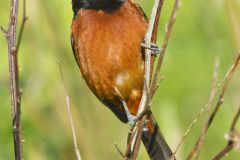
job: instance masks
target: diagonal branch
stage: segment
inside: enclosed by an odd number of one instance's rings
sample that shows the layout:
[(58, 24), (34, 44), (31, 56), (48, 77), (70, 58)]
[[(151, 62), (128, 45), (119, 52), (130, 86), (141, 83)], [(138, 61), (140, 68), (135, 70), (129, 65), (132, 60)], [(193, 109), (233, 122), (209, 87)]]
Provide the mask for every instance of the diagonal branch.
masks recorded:
[(230, 131), (227, 135), (228, 140), (228, 144), (217, 154), (211, 159), (214, 160), (218, 160), (223, 158), (233, 149), (235, 145), (239, 145), (240, 141), (240, 133), (234, 130), (236, 130), (236, 126), (238, 119), (239, 121), (240, 115), (240, 105), (236, 114), (233, 119), (231, 126)]
[(194, 159), (192, 158), (198, 155), (201, 148), (204, 142), (205, 138), (205, 136), (215, 117), (218, 112), (219, 109), (223, 102), (223, 100), (225, 93), (228, 88), (229, 83), (237, 67), (240, 63), (240, 53), (239, 53), (236, 58), (234, 63), (230, 68), (226, 74), (223, 81), (223, 86), (219, 96), (216, 104), (212, 113), (209, 117), (203, 129), (201, 134), (187, 158), (189, 160)]
[(231, 126), (230, 131), (234, 131), (236, 127), (236, 125), (240, 117), (240, 105), (238, 109), (238, 110), (234, 118)]
[(67, 89), (65, 85), (64, 76), (63, 77), (62, 67), (60, 62), (58, 62), (60, 75), (61, 80), (64, 90), (64, 92), (66, 100), (66, 106), (67, 108), (68, 116), (70, 123), (72, 135), (73, 138), (74, 148), (77, 160), (81, 160), (81, 156), (79, 148), (78, 149), (77, 138), (76, 133), (73, 120), (71, 111), (70, 102), (70, 98), (68, 94)]
[(234, 147), (233, 144), (229, 144), (231, 145), (226, 145), (226, 147), (213, 158), (210, 160), (219, 160), (226, 156), (226, 154), (230, 152)]
[(209, 110), (217, 91), (218, 72), (219, 64), (219, 59), (216, 59), (214, 65), (214, 69), (212, 79), (212, 85), (209, 96), (207, 104), (202, 108), (196, 117), (189, 126), (183, 136), (180, 140), (174, 152), (172, 158), (171, 156), (171, 160), (173, 160), (173, 159), (178, 151), (180, 147), (184, 141), (187, 136), (190, 132), (192, 128), (198, 121), (202, 115), (206, 110)]

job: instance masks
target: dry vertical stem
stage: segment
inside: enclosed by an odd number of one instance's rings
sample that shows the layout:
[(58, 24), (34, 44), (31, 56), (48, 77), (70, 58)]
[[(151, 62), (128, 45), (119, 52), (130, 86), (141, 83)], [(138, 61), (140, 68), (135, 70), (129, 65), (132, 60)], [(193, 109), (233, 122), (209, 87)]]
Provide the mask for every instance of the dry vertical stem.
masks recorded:
[(60, 62), (58, 62), (60, 75), (63, 87), (64, 88), (64, 92), (66, 100), (66, 104), (68, 115), (68, 116), (70, 123), (72, 135), (74, 144), (74, 148), (77, 160), (81, 160), (81, 156), (80, 151), (77, 144), (77, 138), (75, 129), (73, 120), (71, 111), (70, 102), (70, 98), (68, 94), (67, 89), (65, 85), (64, 78), (62, 70), (62, 67)]
[(142, 135), (144, 124), (144, 123), (145, 122), (141, 121), (137, 124), (139, 124), (138, 131), (136, 135), (136, 143), (133, 149), (133, 154), (132, 158), (133, 160), (137, 159), (137, 157), (139, 150), (141, 141)]
[[(154, 36), (152, 35), (157, 33), (158, 22), (157, 18), (160, 18), (161, 8), (162, 8), (163, 0), (155, 0), (154, 5), (152, 11), (151, 17), (149, 23), (148, 30), (145, 36), (145, 40), (146, 48), (150, 48), (151, 46), (151, 40), (153, 36), (154, 38)], [(147, 105), (149, 96), (147, 95), (151, 77), (151, 51), (148, 49), (146, 49), (145, 52), (145, 65), (144, 84), (144, 88), (142, 98), (139, 107), (137, 115), (141, 114), (145, 109)], [(142, 134), (141, 135), (142, 132), (140, 128), (138, 128), (138, 124), (137, 126), (138, 120), (136, 122), (131, 129), (132, 131), (135, 127), (136, 129), (136, 135), (130, 132), (130, 136), (128, 137), (131, 137), (129, 143), (128, 141), (128, 145), (125, 156), (127, 158), (129, 158), (128, 155), (133, 155), (135, 159), (138, 152), (138, 150), (137, 150), (139, 147)], [(142, 118), (142, 117), (138, 119), (139, 120)], [(155, 39), (156, 39), (156, 35), (155, 35)], [(157, 15), (158, 13), (158, 17)], [(155, 26), (155, 30), (154, 28)]]
[[(23, 159), (22, 150), (21, 127), (21, 95), (19, 87), (19, 79), (18, 58), (18, 51), (20, 43), (21, 43), (22, 33), (24, 29), (24, 25), (26, 20), (23, 21), (20, 29), (21, 31), (17, 42), (17, 35), (16, 30), (17, 26), (18, 14), (18, 0), (11, 0), (10, 11), (9, 23), (7, 31), (2, 28), (1, 28), (6, 37), (8, 45), (8, 58), (9, 62), (10, 84), (11, 100), (12, 116), (13, 135), (15, 159), (17, 160), (21, 160)], [(25, 1), (23, 1), (23, 10), (24, 20), (25, 18)]]
[(160, 0), (158, 6), (155, 19), (154, 23), (153, 32), (152, 30), (153, 34), (152, 32), (151, 42), (156, 43), (157, 39), (157, 35), (158, 31), (159, 21), (160, 17), (163, 4), (164, 0)]
[[(156, 43), (157, 28), (154, 29), (154, 27), (158, 27), (158, 25), (154, 22), (156, 22), (160, 21), (156, 19), (160, 18), (160, 15), (162, 6), (159, 5), (163, 5), (163, 1), (161, 0), (155, 0), (152, 10), (148, 28), (144, 41), (145, 41), (146, 48), (151, 48), (151, 42)], [(151, 50), (147, 49), (145, 49), (145, 65), (144, 84), (144, 88), (142, 97), (140, 105), (138, 110), (138, 114), (139, 114), (146, 108), (147, 104), (148, 95), (147, 94), (150, 84), (151, 74)], [(153, 36), (155, 38), (155, 42), (151, 41), (152, 39)]]
[[(151, 79), (151, 51), (147, 48), (150, 48), (152, 41), (152, 43), (156, 43), (157, 33), (158, 22), (160, 17), (161, 9), (163, 4), (163, 0), (155, 0), (149, 24), (148, 30), (145, 36), (145, 65), (144, 84), (144, 88), (142, 97), (137, 116), (137, 121), (132, 127), (130, 130), (130, 138), (125, 156), (126, 158), (124, 159), (129, 159), (128, 155), (133, 155), (133, 159), (136, 159), (136, 157), (139, 147), (142, 134), (142, 129), (143, 125), (138, 126), (139, 121), (144, 122), (146, 119), (146, 115), (147, 111), (150, 106), (150, 103), (153, 96), (156, 90), (160, 72), (161, 66), (164, 56), (166, 49), (171, 33), (176, 17), (178, 9), (179, 9), (180, 2), (179, 0), (175, 0), (174, 6), (170, 18), (167, 28), (168, 29), (165, 36), (163, 43), (163, 47), (160, 53), (160, 57), (159, 58), (156, 72), (155, 72), (153, 81), (152, 86), (150, 81)], [(136, 131), (136, 135), (131, 132), (131, 131), (135, 129)], [(133, 153), (131, 154), (128, 153)]]
[(240, 62), (240, 53), (239, 53), (234, 63), (228, 71), (225, 76), (223, 82), (223, 86), (219, 96), (216, 104), (212, 113), (209, 117), (209, 118), (206, 123), (203, 129), (201, 134), (187, 158), (189, 160), (191, 160), (193, 157), (198, 156), (200, 150), (204, 142), (205, 136), (215, 117), (220, 107), (223, 102), (223, 99), (226, 91), (228, 87), (229, 82), (231, 79), (236, 69)]
[(162, 46), (160, 53), (160, 56), (158, 60), (157, 65), (155, 72), (153, 76), (153, 79), (150, 90), (152, 94), (150, 95), (151, 97), (152, 98), (154, 94), (157, 87), (159, 77), (161, 68), (165, 54), (168, 43), (172, 32), (173, 26), (175, 23), (176, 18), (178, 10), (179, 10), (180, 4), (180, 0), (175, 0), (174, 5), (169, 21), (167, 25), (167, 28), (165, 36), (163, 41)]

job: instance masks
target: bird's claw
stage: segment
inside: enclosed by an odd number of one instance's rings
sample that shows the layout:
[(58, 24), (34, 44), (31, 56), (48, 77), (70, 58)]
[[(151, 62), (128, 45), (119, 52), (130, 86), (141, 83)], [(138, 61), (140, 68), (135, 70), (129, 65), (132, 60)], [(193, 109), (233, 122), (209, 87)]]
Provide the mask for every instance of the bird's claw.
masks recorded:
[[(138, 117), (133, 115), (129, 115), (127, 116), (128, 120), (128, 123), (132, 126), (136, 123), (137, 119), (136, 117)], [(148, 127), (147, 126), (148, 120), (145, 120), (143, 126), (143, 132), (147, 132), (148, 131)]]
[[(131, 126), (135, 125), (137, 120), (139, 120), (136, 118), (138, 117), (131, 114), (125, 101), (122, 99), (121, 102), (122, 100), (122, 104), (125, 110), (127, 116), (128, 122)], [(148, 121), (149, 120), (145, 120), (144, 123), (143, 130), (144, 132), (148, 131), (147, 125)]]
[(157, 55), (159, 54), (161, 50), (155, 43), (151, 43), (151, 46), (149, 47), (145, 44), (147, 43), (141, 43), (141, 45), (144, 49), (148, 49), (152, 51), (152, 55), (156, 56)]
[(131, 126), (135, 124), (136, 120), (136, 116), (129, 114), (127, 115), (128, 121), (128, 122)]

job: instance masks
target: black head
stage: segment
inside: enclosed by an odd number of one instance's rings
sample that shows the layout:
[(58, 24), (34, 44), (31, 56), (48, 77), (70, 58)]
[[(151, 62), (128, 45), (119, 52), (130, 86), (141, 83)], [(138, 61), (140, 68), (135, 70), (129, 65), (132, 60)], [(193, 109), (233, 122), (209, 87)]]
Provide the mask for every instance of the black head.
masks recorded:
[(122, 5), (122, 3), (126, 0), (72, 0), (72, 6), (74, 14), (75, 15), (77, 14), (78, 10), (82, 8), (87, 9), (104, 10), (108, 12), (110, 12), (116, 9), (120, 6)]

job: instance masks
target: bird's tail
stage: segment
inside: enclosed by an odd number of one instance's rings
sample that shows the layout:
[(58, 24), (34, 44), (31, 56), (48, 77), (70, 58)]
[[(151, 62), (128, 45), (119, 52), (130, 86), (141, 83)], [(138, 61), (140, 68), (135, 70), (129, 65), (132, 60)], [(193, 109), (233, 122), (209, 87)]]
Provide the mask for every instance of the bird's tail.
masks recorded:
[(170, 160), (170, 159), (172, 156), (172, 152), (170, 148), (166, 142), (155, 120), (152, 114), (153, 113), (150, 113), (148, 118), (150, 123), (148, 129), (149, 127), (148, 131), (144, 131), (142, 137), (142, 142), (143, 142), (151, 160)]

